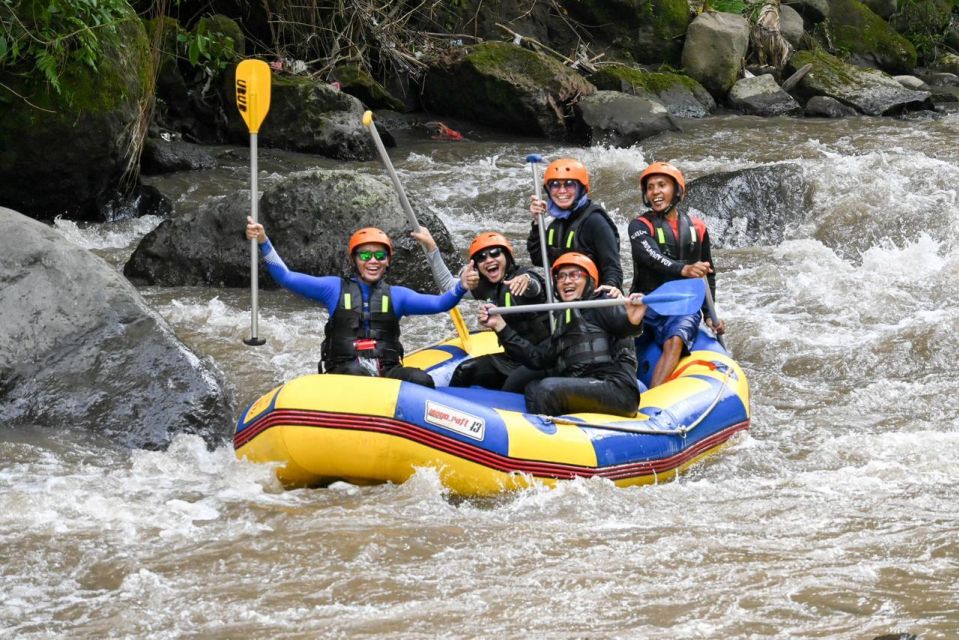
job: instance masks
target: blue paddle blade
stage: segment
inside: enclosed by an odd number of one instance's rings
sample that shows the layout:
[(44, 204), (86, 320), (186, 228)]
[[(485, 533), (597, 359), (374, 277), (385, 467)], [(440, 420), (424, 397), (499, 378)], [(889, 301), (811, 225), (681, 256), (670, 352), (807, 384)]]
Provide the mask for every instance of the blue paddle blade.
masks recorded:
[(706, 287), (705, 281), (701, 278), (686, 278), (667, 282), (643, 297), (643, 303), (660, 315), (673, 316), (692, 314), (701, 309), (705, 297)]
[(537, 163), (542, 162), (543, 160), (542, 156), (538, 154), (531, 154), (526, 156), (526, 163), (532, 163), (530, 162)]

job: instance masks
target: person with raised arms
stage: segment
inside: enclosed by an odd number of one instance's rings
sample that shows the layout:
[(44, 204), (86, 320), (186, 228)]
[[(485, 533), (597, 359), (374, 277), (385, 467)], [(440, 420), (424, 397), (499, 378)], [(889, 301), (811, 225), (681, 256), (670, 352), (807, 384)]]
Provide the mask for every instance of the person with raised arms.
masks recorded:
[[(476, 277), (465, 282), (470, 291), (466, 295), (478, 300), (490, 301), (499, 306), (509, 307), (540, 303), (546, 301), (545, 284), (541, 275), (532, 268), (521, 266), (516, 262), (512, 245), (501, 233), (489, 231), (478, 234), (469, 245), (470, 262), (475, 268)], [(528, 382), (542, 376), (541, 372), (529, 368), (505, 353), (496, 353), (469, 359), (457, 366), (450, 379), (450, 387), (479, 386), (492, 389), (516, 392), (522, 392)], [(428, 229), (422, 227), (410, 234), (425, 248), (436, 285), (443, 291), (451, 289), (458, 281), (448, 269)], [(550, 334), (549, 319), (546, 312), (510, 315), (507, 322), (515, 331), (534, 344), (539, 344), (548, 339)]]
[(402, 366), (403, 348), (400, 339), (399, 319), (407, 315), (426, 315), (448, 311), (458, 303), (467, 290), (466, 282), (475, 276), (475, 269), (469, 264), (464, 270), (460, 281), (442, 295), (421, 294), (405, 287), (386, 284), (385, 277), (392, 258), (392, 243), (386, 233), (375, 227), (362, 228), (351, 235), (347, 246), (354, 272), (349, 277), (333, 276), (313, 276), (289, 270), (267, 237), (264, 226), (247, 217), (246, 238), (257, 240), (261, 254), (273, 279), (286, 289), (319, 303), (329, 310), (329, 319), (325, 327), (319, 369), (323, 373), (388, 377), (434, 387), (434, 380), (423, 370)]
[[(556, 328), (547, 342), (534, 346), (509, 326), (501, 314), (493, 313), (492, 305), (484, 305), (479, 314), (479, 323), (495, 331), (508, 354), (546, 372), (546, 377), (529, 383), (524, 392), (528, 412), (553, 416), (571, 413), (588, 412), (633, 417), (638, 409), (640, 392), (636, 375), (637, 365), (634, 338), (643, 332), (643, 318), (647, 309), (640, 294), (633, 294), (622, 305), (578, 309), (568, 308), (556, 311)], [(592, 260), (580, 253), (570, 252), (560, 256), (552, 265), (555, 291), (562, 302), (607, 299), (610, 295), (604, 290), (598, 290), (599, 272)]]
[(551, 264), (564, 253), (571, 252), (582, 253), (591, 259), (598, 268), (599, 276), (597, 287), (605, 290), (615, 297), (621, 296), (623, 289), (623, 271), (620, 258), (619, 235), (615, 225), (601, 206), (590, 199), (590, 176), (585, 166), (575, 159), (563, 158), (550, 163), (543, 175), (543, 185), (546, 189), (547, 197), (545, 201), (531, 195), (530, 212), (532, 216), (532, 225), (527, 241), (527, 248), (533, 264), (545, 268), (549, 265), (542, 264), (539, 224), (540, 217), (548, 213), (553, 219), (545, 230), (547, 260)]
[[(715, 294), (715, 274), (708, 231), (704, 222), (679, 210), (677, 206), (685, 197), (685, 181), (681, 171), (668, 162), (654, 162), (644, 169), (639, 178), (644, 203), (649, 209), (629, 223), (628, 230), (634, 269), (631, 293), (649, 293), (666, 282), (684, 278), (706, 278), (710, 292)], [(657, 386), (668, 379), (682, 356), (689, 353), (698, 334), (702, 311), (680, 316), (662, 316), (651, 310), (646, 316), (644, 322), (648, 330), (644, 339), (655, 340), (662, 348), (662, 354), (653, 371), (650, 388)], [(715, 324), (707, 315), (706, 323), (718, 336), (725, 332), (725, 322), (719, 319)]]

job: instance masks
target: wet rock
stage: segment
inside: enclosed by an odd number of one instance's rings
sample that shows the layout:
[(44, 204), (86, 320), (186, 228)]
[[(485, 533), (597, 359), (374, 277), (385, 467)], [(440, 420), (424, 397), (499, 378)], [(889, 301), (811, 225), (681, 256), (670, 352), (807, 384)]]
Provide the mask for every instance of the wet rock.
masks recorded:
[(923, 90), (928, 91), (928, 86), (920, 79), (914, 76), (908, 75), (902, 75), (898, 76), (894, 76), (893, 79), (900, 83), (905, 88), (917, 91)]
[[(289, 269), (315, 275), (346, 275), (352, 270), (346, 252), (348, 239), (356, 229), (366, 226), (380, 226), (394, 242), (394, 256), (389, 275), (389, 282), (435, 293), (435, 286), (419, 246), (409, 237), (399, 200), (391, 187), (377, 179), (350, 171), (317, 170), (296, 173), (273, 185), (262, 194), (259, 206), (259, 218)], [(142, 239), (123, 271), (133, 282), (168, 286), (211, 285), (229, 287), (249, 287), (249, 243), (244, 236), (246, 216), (249, 212), (249, 193), (235, 193), (196, 212), (165, 221)], [(455, 271), (462, 264), (446, 228), (432, 212), (419, 208), (413, 203), (419, 222), (430, 229), (450, 269)], [(259, 281), (264, 288), (277, 288), (261, 261)]]
[(337, 66), (332, 73), (332, 78), (341, 84), (341, 90), (357, 98), (368, 108), (374, 110), (387, 109), (395, 111), (406, 111), (406, 106), (404, 102), (394, 97), (364, 69), (357, 65), (352, 64)]
[(716, 98), (724, 96), (739, 77), (742, 61), (747, 52), (749, 40), (749, 25), (744, 17), (732, 14), (717, 12), (703, 12), (691, 23), (687, 32), (682, 55), (682, 64), (685, 72), (698, 81)]
[(787, 224), (801, 219), (812, 210), (812, 189), (799, 165), (785, 163), (725, 172), (715, 173), (690, 181), (683, 207), (698, 214), (707, 222), (713, 247), (740, 247), (756, 245), (774, 245), (783, 241)]
[(791, 71), (810, 63), (813, 67), (794, 88), (793, 94), (806, 99), (816, 96), (829, 96), (868, 115), (891, 115), (910, 110), (931, 108), (928, 92), (908, 90), (889, 76), (877, 70), (853, 66), (823, 52), (800, 51), (793, 55), (787, 66)]
[(139, 102), (146, 97), (151, 61), (149, 46), (143, 26), (131, 9), (129, 19), (117, 23), (123, 46), (104, 39), (102, 55), (95, 70), (76, 60), (59, 71), (64, 92), (57, 94), (41, 78), (0, 69), (0, 81), (6, 88), (0, 105), (3, 115), (0, 119), (0, 202), (35, 218), (49, 219), (61, 214), (68, 218), (98, 220), (97, 198), (120, 186), (123, 175), (136, 149), (131, 136), (140, 113)]
[(584, 125), (584, 142), (593, 145), (610, 145), (620, 147), (628, 147), (646, 138), (674, 128), (669, 113), (664, 105), (655, 100), (613, 91), (601, 91), (580, 100), (576, 106), (576, 113)]
[(200, 360), (178, 340), (167, 323), (145, 303), (133, 286), (99, 257), (70, 243), (55, 230), (9, 209), (0, 208), (0, 223), (6, 231), (0, 237), (0, 252), (7, 258), (0, 265), (0, 424), (35, 424), (53, 429), (78, 429), (102, 433), (129, 447), (162, 448), (178, 433), (197, 433), (213, 444), (229, 436), (234, 408), (223, 378), (212, 363)]
[(707, 116), (716, 109), (716, 102), (711, 95), (700, 83), (688, 76), (676, 73), (652, 72), (622, 64), (605, 65), (596, 73), (589, 76), (590, 81), (599, 89), (604, 90), (618, 91), (657, 101), (663, 104), (672, 116), (679, 118), (701, 118)]
[(801, 108), (794, 98), (782, 90), (771, 75), (761, 75), (750, 78), (744, 78), (737, 81), (730, 91), (728, 98), (730, 105), (746, 114), (768, 117), (800, 113)]
[(858, 115), (858, 111), (850, 106), (844, 104), (833, 98), (826, 96), (813, 96), (806, 104), (804, 110), (804, 116), (809, 117), (840, 118)]
[(202, 146), (178, 140), (166, 141), (162, 139), (149, 138), (145, 143), (141, 159), (141, 172), (145, 175), (155, 175), (180, 171), (210, 169), (216, 166), (216, 159)]
[(955, 74), (959, 74), (959, 55), (951, 54), (946, 53), (942, 55), (929, 65), (929, 70), (944, 73)]
[(803, 18), (794, 8), (788, 5), (782, 4), (780, 7), (780, 31), (782, 35), (795, 49), (799, 48), (803, 36), (805, 31)]
[(516, 133), (565, 141), (568, 137), (567, 123), (576, 101), (595, 92), (596, 88), (576, 72), (553, 58), (535, 53), (512, 43), (487, 42), (454, 50), (450, 56), (430, 69), (424, 81), (422, 98), (425, 107), (438, 113), (464, 118)]
[(108, 222), (136, 218), (147, 215), (166, 217), (173, 213), (173, 206), (169, 199), (160, 193), (155, 187), (138, 183), (129, 193), (117, 190), (113, 190), (102, 195), (97, 201), (97, 206), (99, 213), (99, 219)]

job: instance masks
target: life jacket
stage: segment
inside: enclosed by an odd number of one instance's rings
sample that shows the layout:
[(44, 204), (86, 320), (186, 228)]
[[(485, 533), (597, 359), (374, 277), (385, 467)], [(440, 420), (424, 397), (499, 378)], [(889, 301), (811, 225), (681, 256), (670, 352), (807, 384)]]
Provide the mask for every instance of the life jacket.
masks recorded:
[[(399, 339), (400, 335), (399, 318), (395, 315), (389, 293), (391, 287), (382, 280), (371, 286), (369, 303), (364, 311), (362, 289), (355, 279), (342, 278), (340, 296), (336, 309), (331, 311), (324, 330), (326, 335), (321, 348), (321, 356), (324, 369), (328, 370), (340, 364), (364, 358), (378, 360), (380, 369), (399, 365), (403, 356), (403, 349)], [(365, 341), (374, 341), (373, 345)]]
[[(673, 260), (680, 261), (686, 264), (691, 264), (701, 259), (703, 238), (706, 231), (705, 223), (698, 218), (693, 218), (682, 212), (678, 212), (678, 239), (670, 225), (663, 216), (647, 211), (636, 219), (641, 222), (648, 228), (649, 232), (662, 254)], [(674, 278), (651, 269), (636, 269), (631, 291), (647, 293)]]
[(555, 369), (557, 375), (568, 376), (577, 376), (588, 374), (590, 369), (598, 365), (618, 363), (634, 372), (637, 365), (633, 338), (616, 338), (590, 319), (593, 310), (566, 309), (557, 312), (557, 329), (553, 335), (557, 358)]
[(597, 258), (583, 243), (581, 236), (578, 232), (588, 218), (594, 214), (601, 215), (609, 225), (618, 241), (619, 233), (615, 225), (603, 208), (598, 204), (592, 202), (581, 212), (572, 214), (570, 219), (553, 219), (546, 229), (547, 256), (549, 260), (549, 265), (543, 265), (548, 270), (555, 260), (565, 253), (572, 252), (583, 253), (598, 263)]
[[(530, 268), (520, 267), (512, 264), (508, 267), (505, 278), (495, 285), (481, 277), (480, 284), (473, 292), (473, 298), (492, 301), (496, 306), (509, 307), (520, 305), (542, 303), (546, 301), (545, 284), (541, 276)], [(504, 322), (520, 335), (533, 344), (538, 344), (550, 337), (550, 329), (548, 312), (532, 313), (521, 313), (504, 315)], [(540, 287), (540, 294), (535, 298), (515, 298), (504, 281), (526, 273), (536, 279)]]

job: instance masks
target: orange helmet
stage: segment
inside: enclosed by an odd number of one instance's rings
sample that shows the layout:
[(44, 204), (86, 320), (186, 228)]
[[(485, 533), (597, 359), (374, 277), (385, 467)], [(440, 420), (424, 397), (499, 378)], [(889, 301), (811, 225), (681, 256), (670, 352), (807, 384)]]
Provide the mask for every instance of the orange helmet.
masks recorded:
[(551, 272), (555, 278), (555, 273), (561, 266), (570, 265), (578, 267), (586, 271), (593, 280), (594, 285), (599, 283), (599, 277), (598, 270), (594, 262), (590, 258), (583, 254), (575, 252), (569, 252), (563, 254), (555, 260), (551, 268)]
[(392, 245), (390, 239), (385, 232), (378, 228), (374, 227), (368, 227), (357, 230), (350, 238), (348, 245), (348, 252), (351, 256), (357, 246), (368, 243), (376, 243), (385, 245), (391, 257), (392, 255)]
[(511, 243), (501, 234), (497, 232), (482, 232), (475, 237), (469, 247), (469, 254), (470, 258), (480, 251), (489, 247), (498, 246), (504, 247), (511, 258), (513, 254), (513, 249)]
[(590, 187), (590, 181), (589, 174), (585, 166), (577, 160), (569, 158), (555, 160), (549, 164), (543, 176), (543, 185), (546, 187), (551, 180), (562, 179), (575, 179), (583, 185), (586, 193), (589, 193)]
[(678, 168), (667, 162), (655, 162), (651, 164), (640, 174), (639, 179), (643, 192), (642, 196), (644, 204), (650, 206), (645, 194), (646, 188), (646, 180), (653, 175), (665, 175), (673, 179), (676, 185), (676, 202), (683, 199), (685, 195), (685, 181), (682, 173)]

